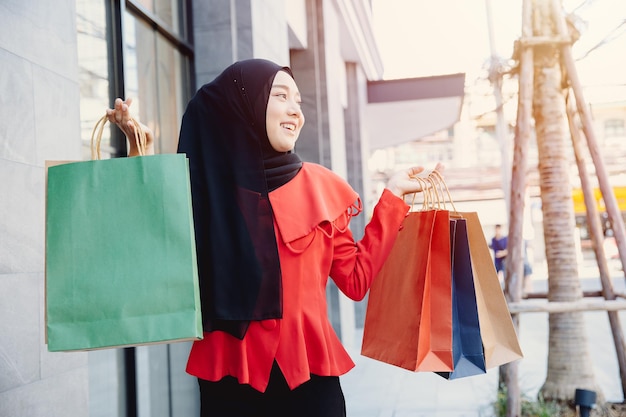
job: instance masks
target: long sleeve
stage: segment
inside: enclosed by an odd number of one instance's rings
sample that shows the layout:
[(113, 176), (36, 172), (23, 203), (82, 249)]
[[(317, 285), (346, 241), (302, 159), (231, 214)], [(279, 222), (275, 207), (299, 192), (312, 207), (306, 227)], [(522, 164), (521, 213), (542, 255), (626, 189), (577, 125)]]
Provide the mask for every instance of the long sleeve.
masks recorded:
[(330, 275), (342, 292), (351, 299), (360, 300), (365, 296), (370, 287), (373, 280), (380, 270), (392, 248), (403, 221), (408, 211), (409, 207), (403, 200), (394, 195), (389, 190), (385, 190), (375, 208), (372, 217), (365, 229), (365, 233), (362, 239), (355, 243), (351, 231), (347, 229), (335, 237), (333, 260)]

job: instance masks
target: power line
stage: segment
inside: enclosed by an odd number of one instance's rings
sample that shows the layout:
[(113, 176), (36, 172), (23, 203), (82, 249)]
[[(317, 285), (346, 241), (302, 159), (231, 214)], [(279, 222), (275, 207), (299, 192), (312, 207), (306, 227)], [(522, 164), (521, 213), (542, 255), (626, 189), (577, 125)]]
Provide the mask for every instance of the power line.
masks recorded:
[(579, 10), (586, 8), (590, 6), (597, 1), (595, 0), (585, 0), (573, 9), (571, 13), (573, 13)]
[[(619, 25), (612, 30), (600, 41), (595, 45), (588, 50), (585, 54), (575, 60), (579, 61), (587, 57), (590, 53), (599, 48), (611, 42), (616, 39), (624, 33), (624, 29), (626, 29), (625, 25), (626, 23), (626, 19), (624, 19)], [(596, 0), (591, 0), (594, 1)], [(618, 32), (620, 33), (615, 33)]]

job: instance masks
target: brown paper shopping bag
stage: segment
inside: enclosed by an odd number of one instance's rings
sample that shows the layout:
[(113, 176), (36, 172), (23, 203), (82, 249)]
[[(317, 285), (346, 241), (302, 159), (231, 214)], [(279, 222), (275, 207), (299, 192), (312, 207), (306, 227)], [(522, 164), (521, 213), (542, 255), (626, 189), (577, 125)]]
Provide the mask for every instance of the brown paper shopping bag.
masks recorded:
[(475, 287), (481, 334), (483, 341), (486, 367), (491, 368), (511, 362), (523, 357), (517, 334), (513, 324), (506, 300), (499, 282), (488, 245), (478, 216), (476, 212), (464, 212), (460, 213), (467, 221), (468, 236)]

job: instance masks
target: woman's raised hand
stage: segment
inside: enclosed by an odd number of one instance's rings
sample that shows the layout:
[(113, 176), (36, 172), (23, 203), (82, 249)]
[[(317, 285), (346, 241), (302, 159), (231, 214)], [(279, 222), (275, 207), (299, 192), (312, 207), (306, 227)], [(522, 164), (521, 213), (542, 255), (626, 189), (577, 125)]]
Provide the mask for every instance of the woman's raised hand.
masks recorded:
[[(115, 124), (120, 128), (127, 138), (129, 145), (129, 149), (128, 156), (136, 156), (140, 154), (135, 139), (135, 125), (131, 120), (131, 116), (129, 108), (132, 103), (132, 99), (128, 97), (125, 101), (118, 97), (115, 101), (113, 109), (107, 109), (106, 114), (110, 122)], [(141, 129), (145, 132), (146, 138), (146, 155), (154, 154), (154, 138), (153, 133), (146, 125), (139, 123)]]
[[(394, 194), (399, 197), (402, 197), (406, 194), (414, 193), (423, 191), (424, 182), (416, 180), (414, 177), (426, 170), (424, 167), (414, 167), (397, 172), (391, 176), (387, 184), (387, 188)], [(438, 163), (434, 169), (441, 173), (445, 167), (440, 163)]]

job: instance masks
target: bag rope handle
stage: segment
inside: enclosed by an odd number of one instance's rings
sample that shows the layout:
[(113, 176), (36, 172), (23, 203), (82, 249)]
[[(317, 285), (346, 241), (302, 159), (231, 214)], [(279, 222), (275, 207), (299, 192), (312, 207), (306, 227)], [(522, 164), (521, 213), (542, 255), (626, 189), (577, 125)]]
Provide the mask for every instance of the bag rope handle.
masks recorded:
[[(103, 131), (108, 119), (107, 115), (102, 116), (95, 125), (91, 137), (91, 156), (92, 160), (101, 160), (101, 143)], [(146, 153), (146, 149), (147, 143), (146, 134), (137, 120), (131, 117), (130, 120), (134, 127), (134, 136), (139, 155), (143, 157)]]
[[(422, 206), (419, 211), (423, 211), (440, 208), (441, 202), (441, 198), (436, 189), (433, 181), (430, 177), (430, 173), (421, 172), (410, 176), (411, 179), (420, 183), (421, 187), (421, 192), (423, 196)], [(417, 192), (413, 193), (412, 192), (411, 207), (415, 206), (415, 201), (417, 196)]]
[[(454, 204), (451, 194), (447, 185), (442, 175), (437, 171), (433, 170), (431, 174), (435, 182), (437, 183), (442, 195), (444, 198), (444, 206), (445, 204), (445, 196), (448, 196), (447, 200), (451, 205), (454, 213), (460, 215)], [(445, 194), (443, 193), (445, 189)]]
[[(448, 201), (452, 207), (452, 213), (461, 217), (455, 206), (448, 187), (442, 175), (436, 170), (432, 170), (427, 174), (421, 173), (411, 176), (410, 178), (421, 183), (422, 189), (423, 199), (421, 211), (432, 209), (437, 210), (443, 209), (446, 210)], [(417, 193), (412, 193), (411, 207), (414, 205)]]
[[(420, 182), (423, 197), (421, 209), (418, 211), (424, 211), (428, 209), (430, 205), (430, 197), (427, 184), (423, 178), (418, 176), (410, 176), (411, 179)], [(410, 203), (412, 209), (415, 205), (416, 198), (417, 196), (417, 192), (413, 192), (415, 193), (410, 193), (412, 196)], [(406, 193), (403, 197), (403, 199), (406, 203)]]

